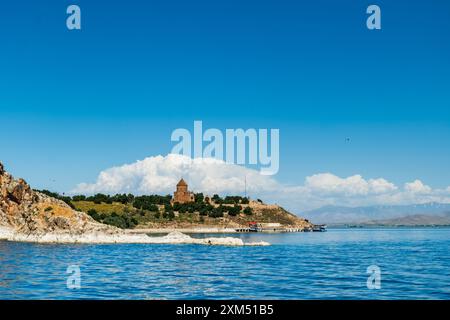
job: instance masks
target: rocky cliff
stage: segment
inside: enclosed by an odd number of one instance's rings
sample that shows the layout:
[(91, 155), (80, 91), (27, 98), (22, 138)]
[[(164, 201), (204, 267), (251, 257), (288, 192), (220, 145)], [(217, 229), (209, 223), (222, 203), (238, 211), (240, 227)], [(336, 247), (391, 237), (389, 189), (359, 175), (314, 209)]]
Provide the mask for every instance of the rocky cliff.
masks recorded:
[(2, 163), (0, 163), (0, 225), (12, 228), (18, 232), (26, 234), (41, 234), (51, 232), (64, 232), (78, 234), (90, 231), (118, 232), (113, 228), (97, 223), (85, 213), (76, 211), (71, 208), (65, 203), (35, 191), (22, 179), (14, 179), (10, 174), (6, 172)]

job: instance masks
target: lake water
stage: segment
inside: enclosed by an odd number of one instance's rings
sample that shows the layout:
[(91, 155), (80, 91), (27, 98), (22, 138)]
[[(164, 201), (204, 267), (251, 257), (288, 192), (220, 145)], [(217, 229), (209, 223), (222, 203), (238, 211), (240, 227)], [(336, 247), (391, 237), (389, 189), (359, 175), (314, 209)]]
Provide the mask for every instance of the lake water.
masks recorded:
[[(331, 229), (324, 233), (252, 234), (232, 235), (241, 237), (246, 241), (266, 240), (274, 245), (266, 247), (230, 247), (191, 245), (46, 245), (4, 242), (0, 242), (0, 299), (7, 299), (450, 299), (450, 228), (397, 229)], [(367, 267), (377, 265), (381, 271), (381, 288), (369, 290), (367, 286)], [(69, 289), (67, 285), (67, 268), (71, 265), (79, 266), (80, 272), (80, 289)]]

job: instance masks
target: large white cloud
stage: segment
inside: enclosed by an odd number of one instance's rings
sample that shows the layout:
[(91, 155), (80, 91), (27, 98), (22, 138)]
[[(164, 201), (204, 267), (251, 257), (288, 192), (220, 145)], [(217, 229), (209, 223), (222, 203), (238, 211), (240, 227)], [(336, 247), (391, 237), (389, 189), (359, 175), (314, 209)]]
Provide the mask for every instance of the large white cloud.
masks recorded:
[(258, 171), (227, 163), (220, 160), (209, 158), (204, 159), (200, 158), (192, 159), (182, 155), (170, 154), (164, 157), (160, 156), (150, 157), (134, 163), (108, 169), (101, 172), (98, 177), (96, 182), (91, 184), (83, 183), (74, 188), (73, 193), (86, 193), (90, 194), (99, 192), (110, 193), (125, 193), (129, 192), (138, 194), (149, 193), (172, 193), (176, 184), (182, 177), (189, 182), (190, 189), (196, 192), (202, 192), (210, 194), (217, 193), (244, 193), (247, 181), (247, 192), (254, 193), (265, 191), (276, 190), (279, 186), (277, 182), (270, 177), (262, 175)]
[(293, 211), (298, 212), (327, 205), (335, 205), (354, 206), (380, 204), (407, 204), (431, 202), (443, 202), (450, 203), (450, 187), (446, 189), (433, 189), (419, 180), (406, 183), (402, 189), (383, 178), (365, 179), (360, 175), (355, 175), (343, 178), (330, 173), (320, 173), (306, 177), (303, 184), (293, 185), (282, 184), (270, 176), (261, 175), (259, 171), (236, 165), (228, 164), (223, 161), (215, 159), (192, 159), (182, 155), (170, 154), (166, 156), (155, 156), (133, 163), (107, 169), (101, 172), (94, 183), (81, 183), (71, 192), (84, 194), (103, 193), (167, 194), (172, 193), (177, 182), (182, 177), (188, 181), (191, 190), (208, 194), (236, 194), (243, 195), (246, 189), (250, 197), (263, 199), (269, 202), (278, 203)]

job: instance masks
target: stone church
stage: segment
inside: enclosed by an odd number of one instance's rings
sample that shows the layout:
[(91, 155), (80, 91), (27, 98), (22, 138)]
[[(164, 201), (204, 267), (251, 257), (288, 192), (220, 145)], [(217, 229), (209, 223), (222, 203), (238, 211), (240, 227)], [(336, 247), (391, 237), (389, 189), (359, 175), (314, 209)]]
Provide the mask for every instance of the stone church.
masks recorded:
[(184, 179), (181, 179), (176, 186), (176, 191), (174, 192), (174, 196), (172, 200), (172, 204), (177, 202), (181, 204), (185, 203), (194, 202), (195, 200), (194, 195), (195, 194), (189, 191), (188, 190), (188, 186)]

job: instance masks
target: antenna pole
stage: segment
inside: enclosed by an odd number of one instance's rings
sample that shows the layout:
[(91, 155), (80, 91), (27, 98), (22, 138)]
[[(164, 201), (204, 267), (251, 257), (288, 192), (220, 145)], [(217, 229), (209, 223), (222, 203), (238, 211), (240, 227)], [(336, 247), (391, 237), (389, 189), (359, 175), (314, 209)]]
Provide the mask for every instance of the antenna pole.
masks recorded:
[(245, 177), (245, 199), (247, 196), (247, 185), (246, 174)]

